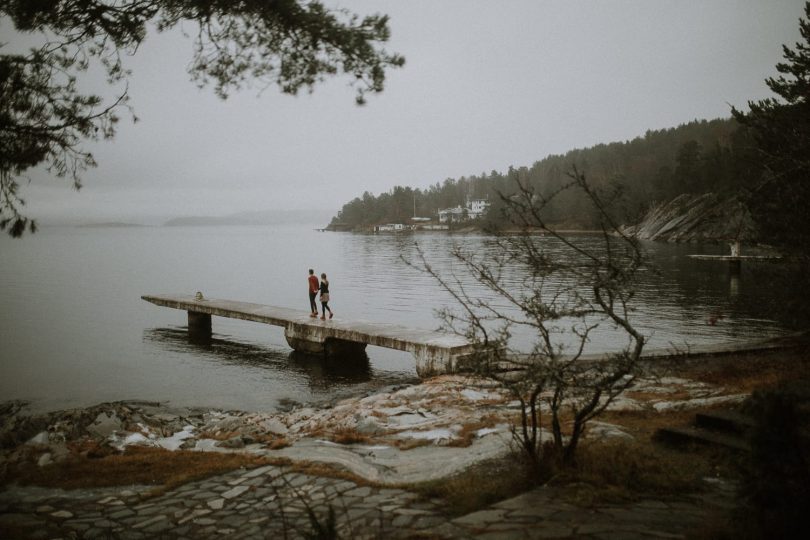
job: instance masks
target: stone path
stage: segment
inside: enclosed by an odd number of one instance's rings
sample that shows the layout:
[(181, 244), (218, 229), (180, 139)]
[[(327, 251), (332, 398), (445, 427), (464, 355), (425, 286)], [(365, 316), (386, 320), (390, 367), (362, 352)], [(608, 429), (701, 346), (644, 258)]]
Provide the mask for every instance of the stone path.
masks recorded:
[(733, 487), (719, 483), (710, 492), (674, 501), (646, 500), (630, 504), (606, 504), (593, 508), (583, 508), (562, 500), (559, 491), (552, 488), (542, 487), (496, 504), (486, 509), (456, 519), (434, 531), (440, 537), (494, 539), (535, 539), (568, 538), (609, 540), (616, 539), (690, 538), (697, 533), (710, 515), (723, 515), (733, 507)]
[(709, 512), (728, 509), (732, 500), (731, 487), (718, 483), (708, 493), (678, 502), (645, 501), (629, 505), (604, 505), (594, 509), (584, 509), (563, 501), (553, 488), (540, 488), (474, 513), (450, 520), (443, 514), (440, 501), (419, 499), (419, 495), (400, 489), (363, 486), (344, 480), (311, 476), (284, 467), (268, 466), (238, 471), (187, 484), (159, 496), (145, 497), (146, 487), (67, 491), (25, 487), (8, 487), (0, 493), (0, 531), (14, 534), (9, 538), (62, 539), (228, 538), (232, 539), (302, 538), (314, 532), (309, 509), (325, 524), (331, 506), (341, 538), (586, 538), (601, 539), (624, 538), (682, 538), (701, 523)]

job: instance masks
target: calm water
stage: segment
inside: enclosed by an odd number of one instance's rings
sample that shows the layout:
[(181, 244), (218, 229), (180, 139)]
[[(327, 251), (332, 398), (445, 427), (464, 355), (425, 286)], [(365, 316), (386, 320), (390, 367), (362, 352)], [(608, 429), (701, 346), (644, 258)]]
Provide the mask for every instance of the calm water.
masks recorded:
[[(329, 274), (335, 316), (391, 322), (432, 329), (439, 326), (433, 311), (451, 302), (430, 278), (402, 264), (399, 255), (412, 256), (416, 239), (437, 269), (449, 275), (453, 269), (447, 252), (452, 240), (484, 253), (493, 246), (484, 235), (449, 236), (443, 233), (411, 235), (368, 235), (316, 232), (312, 226), (272, 227), (106, 228), (48, 228), (19, 242), (0, 234), (0, 400), (28, 399), (40, 410), (87, 405), (109, 400), (136, 399), (167, 401), (176, 404), (271, 411), (288, 402), (314, 402), (367, 392), (383, 386), (416, 379), (411, 355), (370, 346), (367, 359), (350, 366), (294, 355), (285, 342), (282, 328), (214, 317), (214, 340), (203, 345), (188, 341), (185, 312), (153, 306), (139, 299), (143, 293), (203, 293), (207, 296), (307, 309), (306, 270), (311, 267)], [(777, 285), (778, 265), (745, 266), (739, 278), (730, 278), (723, 264), (688, 259), (688, 253), (721, 253), (719, 246), (683, 246), (651, 243), (646, 245), (661, 271), (643, 276), (633, 321), (652, 338), (650, 348), (739, 341), (777, 335), (791, 329), (780, 309), (787, 293)], [(609, 334), (597, 334), (590, 350), (603, 350), (617, 345)], [(712, 327), (706, 320), (716, 312), (725, 317)]]

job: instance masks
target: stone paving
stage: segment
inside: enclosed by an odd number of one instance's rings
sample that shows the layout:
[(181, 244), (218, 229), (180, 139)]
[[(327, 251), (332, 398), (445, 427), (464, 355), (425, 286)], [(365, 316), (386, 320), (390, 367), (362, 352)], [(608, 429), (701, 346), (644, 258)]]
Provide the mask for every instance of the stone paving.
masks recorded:
[[(473, 383), (468, 378), (444, 375), (415, 386), (399, 387), (364, 397), (347, 399), (323, 408), (297, 407), (285, 413), (256, 413), (178, 409), (148, 402), (118, 402), (37, 416), (27, 414), (23, 403), (0, 404), (0, 469), (23, 462), (45, 467), (69, 457), (73, 442), (120, 450), (131, 444), (177, 450), (232, 452), (333, 465), (363, 479), (365, 483), (308, 475), (280, 465), (237, 471), (187, 484), (156, 496), (148, 486), (97, 490), (60, 490), (12, 486), (0, 487), (0, 538), (68, 539), (327, 538), (316, 534), (314, 523), (325, 523), (332, 508), (340, 538), (677, 538), (687, 537), (710, 513), (727, 511), (734, 498), (730, 487), (717, 481), (704, 493), (674, 501), (645, 500), (637, 503), (583, 508), (569, 502), (561, 488), (540, 488), (465, 516), (449, 516), (441, 500), (426, 500), (415, 493), (386, 486), (436, 481), (486, 459), (503, 455), (508, 448), (508, 422), (515, 410), (509, 396), (492, 387)], [(641, 381), (613, 405), (622, 410), (663, 410), (703, 404), (708, 400), (738, 401), (742, 397), (718, 387), (684, 379), (660, 378)], [(617, 426), (595, 421), (590, 430), (591, 438), (632, 438)], [(341, 431), (366, 440), (363, 444), (338, 444), (327, 437)], [(461, 434), (475, 428), (468, 446), (459, 445)]]
[(28, 538), (102, 538), (138, 539), (145, 538), (300, 538), (313, 531), (309, 510), (325, 524), (331, 505), (342, 537), (349, 538), (376, 538), (402, 529), (418, 531), (444, 523), (435, 503), (420, 501), (417, 495), (403, 490), (362, 486), (348, 481), (296, 473), (284, 467), (266, 466), (255, 469), (236, 471), (201, 481), (193, 482), (156, 497), (143, 497), (143, 491), (129, 490), (60, 491), (37, 488), (14, 488), (0, 493), (0, 526), (14, 525), (29, 533)]
[(169, 539), (226, 538), (232, 539), (308, 538), (315, 532), (310, 512), (323, 524), (327, 522), (330, 506), (333, 510), (340, 538), (589, 538), (598, 539), (627, 538), (685, 538), (710, 512), (728, 510), (732, 500), (732, 488), (719, 482), (702, 495), (673, 502), (649, 500), (627, 505), (607, 505), (584, 509), (563, 500), (558, 489), (540, 488), (456, 519), (446, 517), (439, 500), (426, 500), (407, 490), (359, 485), (346, 480), (312, 476), (273, 465), (249, 470), (240, 470), (187, 484), (158, 496), (146, 496), (149, 487), (68, 491), (11, 486), (0, 492), (0, 529), (15, 537), (37, 539), (126, 539), (165, 538)]
[(433, 531), (439, 538), (524, 539), (575, 538), (606, 540), (615, 539), (687, 538), (697, 535), (711, 516), (724, 516), (733, 506), (733, 487), (719, 482), (708, 492), (674, 501), (648, 500), (626, 504), (605, 504), (592, 508), (582, 508), (564, 500), (559, 489), (542, 487), (496, 504), (486, 509), (457, 518)]

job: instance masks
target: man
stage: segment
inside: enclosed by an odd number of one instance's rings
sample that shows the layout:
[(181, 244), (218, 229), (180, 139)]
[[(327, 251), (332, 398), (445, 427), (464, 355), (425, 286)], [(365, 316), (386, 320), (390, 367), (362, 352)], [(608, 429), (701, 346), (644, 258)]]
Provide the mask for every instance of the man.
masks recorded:
[(318, 317), (318, 309), (316, 303), (316, 297), (318, 293), (319, 289), (319, 282), (317, 277), (314, 273), (314, 269), (309, 269), (309, 275), (308, 279), (309, 289), (309, 295), (311, 311), (310, 316), (314, 318)]

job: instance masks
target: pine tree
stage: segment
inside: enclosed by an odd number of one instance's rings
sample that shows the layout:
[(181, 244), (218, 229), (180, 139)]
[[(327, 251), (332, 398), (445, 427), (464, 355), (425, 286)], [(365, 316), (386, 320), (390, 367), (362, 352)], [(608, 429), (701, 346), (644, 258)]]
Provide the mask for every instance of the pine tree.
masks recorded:
[(806, 260), (810, 258), (810, 161), (810, 1), (805, 4), (805, 19), (800, 19), (800, 31), (804, 42), (796, 43), (794, 48), (783, 46), (784, 61), (777, 64), (778, 77), (766, 79), (766, 84), (778, 97), (749, 103), (750, 112), (745, 113), (732, 108), (733, 116), (752, 133), (763, 170), (761, 181), (752, 189), (747, 199), (752, 214), (759, 226), (762, 240), (779, 248), (784, 252)]

